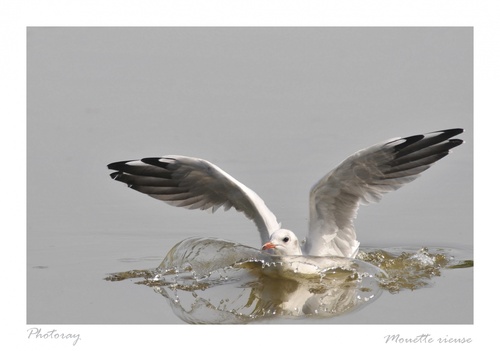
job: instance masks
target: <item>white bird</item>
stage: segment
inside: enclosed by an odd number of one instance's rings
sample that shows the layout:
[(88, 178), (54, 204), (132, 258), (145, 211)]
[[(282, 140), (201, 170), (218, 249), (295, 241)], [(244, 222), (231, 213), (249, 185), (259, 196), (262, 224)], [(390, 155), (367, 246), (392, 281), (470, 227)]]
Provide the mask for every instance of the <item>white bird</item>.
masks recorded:
[(356, 256), (359, 246), (353, 224), (360, 204), (366, 204), (379, 201), (383, 194), (395, 190), (412, 181), (437, 161), (447, 155), (453, 148), (463, 143), (461, 139), (451, 139), (464, 131), (456, 128), (402, 138), (397, 138), (360, 150), (349, 157), (316, 183), (310, 191), (310, 205), (309, 232), (302, 246), (293, 231), (282, 229), (275, 216), (256, 193), (217, 166), (203, 159), (184, 156), (170, 156), (147, 158), (139, 160), (117, 162), (109, 164), (108, 168), (116, 171), (110, 175), (113, 179), (127, 184), (130, 188), (178, 207), (216, 211), (221, 206), (226, 210), (233, 208), (242, 212), (256, 224), (261, 238), (263, 250), (273, 249), (273, 253), (277, 255), (340, 256), (351, 258)]

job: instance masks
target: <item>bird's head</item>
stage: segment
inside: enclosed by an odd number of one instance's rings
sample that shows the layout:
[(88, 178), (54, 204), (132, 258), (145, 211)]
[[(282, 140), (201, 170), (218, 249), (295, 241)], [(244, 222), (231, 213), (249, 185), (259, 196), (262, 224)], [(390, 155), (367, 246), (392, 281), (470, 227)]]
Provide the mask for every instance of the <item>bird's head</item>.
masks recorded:
[(262, 250), (268, 250), (272, 249), (274, 254), (282, 256), (289, 255), (302, 255), (302, 253), (298, 239), (294, 233), (289, 230), (285, 229), (277, 229), (271, 236), (269, 241), (263, 245)]

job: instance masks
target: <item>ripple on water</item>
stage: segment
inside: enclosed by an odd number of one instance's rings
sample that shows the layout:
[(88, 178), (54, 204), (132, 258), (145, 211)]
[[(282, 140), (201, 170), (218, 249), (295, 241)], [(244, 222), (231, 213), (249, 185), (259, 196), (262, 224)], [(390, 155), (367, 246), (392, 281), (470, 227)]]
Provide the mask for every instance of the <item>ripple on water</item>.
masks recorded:
[(220, 239), (191, 238), (180, 242), (171, 249), (158, 268), (152, 270), (132, 271), (111, 275), (107, 280), (122, 280), (128, 278), (143, 278), (139, 283), (153, 287), (156, 292), (164, 296), (177, 316), (188, 323), (248, 323), (269, 318), (328, 318), (354, 311), (376, 300), (384, 289), (394, 293), (404, 290), (412, 290), (429, 285), (431, 278), (439, 276), (442, 269), (472, 267), (472, 261), (460, 260), (460, 252), (449, 249), (422, 249), (418, 250), (388, 249), (367, 249), (361, 252), (356, 259), (329, 257), (288, 256), (284, 257), (274, 256), (253, 248)]

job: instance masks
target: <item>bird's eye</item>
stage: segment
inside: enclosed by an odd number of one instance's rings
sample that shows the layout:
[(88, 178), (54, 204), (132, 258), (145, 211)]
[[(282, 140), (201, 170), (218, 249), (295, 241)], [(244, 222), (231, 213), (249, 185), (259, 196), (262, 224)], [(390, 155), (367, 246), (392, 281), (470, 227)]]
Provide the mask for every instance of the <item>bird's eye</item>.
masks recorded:
[(284, 239), (283, 237), (283, 242), (285, 242), (285, 243), (289, 241), (290, 240), (289, 237), (285, 237)]

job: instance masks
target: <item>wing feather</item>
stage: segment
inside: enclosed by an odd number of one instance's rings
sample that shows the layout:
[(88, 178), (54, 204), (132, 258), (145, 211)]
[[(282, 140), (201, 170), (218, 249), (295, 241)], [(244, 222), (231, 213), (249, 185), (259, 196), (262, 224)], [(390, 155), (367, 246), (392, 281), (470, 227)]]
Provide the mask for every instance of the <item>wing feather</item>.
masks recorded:
[(275, 216), (267, 207), (264, 202), (256, 193), (210, 162), (201, 159), (183, 156), (165, 156), (163, 157), (144, 158), (140, 160), (124, 161), (109, 164), (107, 168), (117, 171), (110, 174), (111, 178), (117, 181), (126, 183), (130, 188), (172, 205), (189, 209), (211, 210), (213, 212), (222, 207), (226, 210), (233, 208), (243, 213), (256, 224), (260, 234), (262, 244), (268, 241), (270, 235), (280, 227)]
[(437, 161), (447, 155), (451, 149), (461, 144), (463, 140), (451, 138), (463, 132), (463, 129), (450, 129), (426, 134), (394, 139), (362, 150), (352, 155), (325, 176), (310, 190), (310, 211), (309, 234), (306, 240), (304, 251), (311, 255), (335, 255), (352, 257), (356, 255), (359, 246), (353, 224), (360, 204), (366, 204), (379, 201), (384, 194), (398, 189), (402, 186), (414, 180), (424, 171)]

